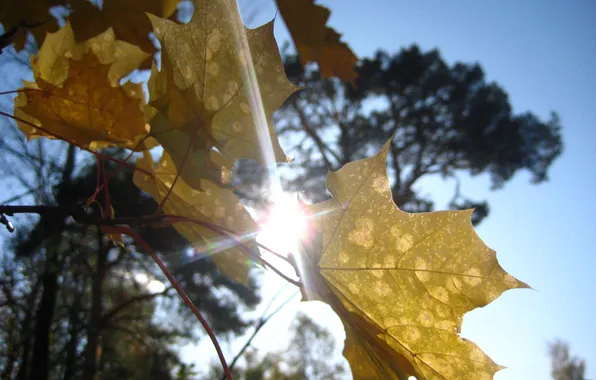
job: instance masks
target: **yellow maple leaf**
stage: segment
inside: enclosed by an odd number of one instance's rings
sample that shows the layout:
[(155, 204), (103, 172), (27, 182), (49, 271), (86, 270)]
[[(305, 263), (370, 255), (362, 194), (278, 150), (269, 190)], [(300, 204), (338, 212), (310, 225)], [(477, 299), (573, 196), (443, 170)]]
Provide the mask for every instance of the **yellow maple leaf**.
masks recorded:
[[(47, 33), (56, 31), (58, 28), (57, 20), (50, 13), (50, 8), (59, 5), (63, 5), (67, 1), (61, 0), (37, 0), (33, 1), (11, 0), (2, 0), (0, 3), (0, 22), (3, 26), (6, 32), (14, 28), (24, 28), (32, 34), (39, 47), (41, 45)], [(14, 41), (14, 48), (18, 51), (24, 49), (27, 33), (20, 33)]]
[(147, 13), (167, 18), (175, 12), (179, 0), (104, 0), (101, 9), (86, 0), (70, 0), (73, 12), (69, 17), (76, 37), (76, 42), (82, 42), (98, 35), (113, 27), (116, 38), (130, 43), (139, 47), (146, 52), (152, 53), (156, 50), (148, 35), (152, 30)]
[(169, 128), (172, 119), (167, 119), (164, 114), (147, 107), (145, 112), (151, 114), (145, 118), (151, 120), (151, 134), (155, 139), (165, 150), (175, 165), (181, 177), (188, 185), (197, 190), (201, 189), (202, 179), (207, 179), (221, 186), (231, 186), (232, 174), (232, 170), (234, 162), (217, 153), (202, 140), (206, 137), (199, 135), (190, 150), (188, 149), (190, 141), (188, 135), (183, 131)]
[(104, 65), (109, 65), (108, 78), (112, 86), (117, 86), (119, 81), (141, 65), (150, 55), (134, 45), (116, 39), (114, 32), (111, 28), (99, 35), (81, 43), (76, 43), (71, 25), (68, 21), (62, 28), (55, 33), (49, 33), (39, 51), (38, 57), (32, 60), (32, 66), (35, 78), (40, 78), (49, 83), (59, 86), (68, 78), (69, 64), (72, 59), (79, 60), (90, 51), (96, 55), (100, 63)]
[(470, 221), (472, 210), (412, 214), (399, 210), (393, 201), (386, 170), (386, 160), (389, 141), (376, 156), (346, 165), (338, 171), (329, 173), (327, 186), (334, 198), (308, 207), (321, 238), (304, 257), (305, 294), (308, 299), (319, 299), (329, 303), (343, 320), (347, 335), (344, 353), (350, 363), (355, 379), (399, 379), (413, 375), (420, 379), (490, 379), (500, 368), (473, 343), (459, 336), (463, 315), (474, 308), (485, 306), (509, 289), (528, 287), (499, 267), (495, 252), (487, 247), (475, 232)]
[(335, 76), (345, 81), (354, 83), (357, 76), (354, 66), (358, 59), (346, 43), (340, 41), (341, 35), (331, 28), (325, 25), (330, 15), (329, 9), (319, 5), (315, 5), (313, 0), (276, 0), (280, 12), (288, 28), (300, 57), (301, 62), (304, 66), (310, 61), (317, 61), (320, 72), (325, 78)]
[(79, 60), (69, 60), (69, 75), (59, 87), (38, 77), (35, 83), (25, 82), (26, 86), (15, 99), (15, 115), (40, 127), (39, 129), (18, 121), (18, 126), (28, 139), (44, 136), (51, 138), (60, 138), (79, 146), (94, 149), (106, 146), (115, 145), (133, 149), (148, 134), (148, 127), (145, 122), (142, 107), (145, 100), (141, 84), (126, 83), (122, 86), (112, 86), (108, 79), (110, 65), (101, 64), (95, 54), (91, 52), (86, 54)]
[[(251, 250), (255, 248), (254, 238), (258, 227), (234, 193), (230, 190), (222, 188), (206, 180), (201, 184), (202, 192), (192, 188), (179, 178), (164, 204), (164, 212), (169, 215), (181, 216), (223, 228), (234, 233), (223, 232), (223, 235), (211, 229), (189, 222), (178, 222), (172, 225), (181, 235), (185, 237), (198, 252), (211, 255), (219, 270), (231, 278), (243, 284), (247, 284), (250, 261), (246, 251), (239, 247), (238, 242), (242, 242), (244, 246)], [(177, 174), (176, 168), (170, 156), (165, 151), (157, 167), (154, 167), (152, 158), (148, 151), (144, 151), (144, 157), (137, 162), (138, 167), (153, 174), (149, 175), (139, 170), (135, 171), (134, 180), (135, 185), (152, 196), (160, 204), (171, 186)]]
[(171, 154), (180, 156), (182, 151), (215, 147), (232, 161), (241, 158), (251, 158), (263, 163), (282, 162), (288, 161), (276, 137), (272, 121), (272, 114), (297, 87), (291, 84), (285, 75), (273, 33), (273, 21), (254, 30), (245, 28), (241, 21), (235, 0), (214, 0), (210, 1), (196, 1), (193, 17), (188, 24), (182, 25), (154, 16), (149, 16), (162, 47), (162, 71), (154, 70), (149, 85), (151, 105), (166, 116), (169, 125), (160, 127), (154, 134), (152, 121), (152, 134), (161, 143), (169, 131), (181, 131), (186, 135), (187, 143), (165, 148)]

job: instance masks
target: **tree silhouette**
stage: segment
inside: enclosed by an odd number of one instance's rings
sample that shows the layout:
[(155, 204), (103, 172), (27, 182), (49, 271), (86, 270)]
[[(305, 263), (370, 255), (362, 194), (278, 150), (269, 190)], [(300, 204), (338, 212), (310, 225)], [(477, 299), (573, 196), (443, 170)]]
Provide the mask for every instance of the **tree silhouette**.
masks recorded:
[[(417, 212), (433, 210), (433, 201), (416, 193), (415, 186), (422, 178), (433, 175), (457, 179), (463, 174), (476, 175), (484, 173), (490, 175), (493, 189), (499, 189), (519, 171), (524, 169), (530, 172), (533, 184), (546, 181), (549, 167), (562, 150), (561, 127), (556, 113), (546, 122), (529, 112), (514, 115), (506, 92), (496, 83), (486, 81), (482, 68), (477, 64), (456, 63), (449, 66), (435, 49), (424, 53), (415, 44), (393, 55), (379, 50), (373, 58), (362, 60), (358, 67), (359, 76), (355, 86), (332, 79), (321, 80), (319, 73), (312, 68), (303, 69), (295, 56), (286, 56), (286, 70), (290, 79), (305, 88), (289, 99), (277, 116), (279, 134), (284, 136), (296, 161), (293, 166), (299, 174), (289, 178), (288, 183), (294, 190), (305, 190), (310, 199), (319, 200), (325, 197), (324, 178), (328, 169), (336, 170), (347, 162), (363, 158), (376, 151), (389, 136), (394, 135), (389, 161), (394, 200), (399, 207), (407, 211)], [(471, 200), (461, 194), (458, 185), (451, 201), (451, 207), (458, 209), (476, 207), (475, 223), (488, 214), (488, 202)], [(255, 174), (244, 167), (240, 172)]]
[(575, 357), (571, 357), (569, 350), (569, 346), (565, 341), (557, 340), (549, 343), (548, 352), (551, 359), (551, 364), (552, 368), (551, 372), (553, 380), (584, 380), (585, 366), (585, 360)]

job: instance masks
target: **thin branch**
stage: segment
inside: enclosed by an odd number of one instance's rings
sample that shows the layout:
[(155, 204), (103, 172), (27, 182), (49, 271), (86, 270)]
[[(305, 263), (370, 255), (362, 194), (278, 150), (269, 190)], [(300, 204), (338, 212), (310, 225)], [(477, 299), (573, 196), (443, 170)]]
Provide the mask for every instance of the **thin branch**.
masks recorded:
[(140, 335), (127, 327), (119, 325), (113, 325), (108, 327), (108, 329), (119, 331), (123, 332), (127, 334), (132, 338), (141, 344), (147, 347), (152, 348), (153, 348), (150, 344), (144, 341)]
[(256, 245), (263, 249), (272, 254), (278, 258), (283, 260), (292, 265), (292, 262), (285, 256), (272, 250), (272, 249), (266, 246), (261, 243), (256, 242)]
[[(277, 297), (284, 289), (283, 287), (272, 299), (264, 311), (263, 314), (257, 323), (255, 329), (247, 341), (236, 355), (232, 361), (230, 365), (230, 370), (232, 370), (237, 361), (238, 361), (246, 350), (251, 344), (254, 339), (258, 333), (271, 318), (276, 314), (292, 300), (292, 299), (299, 293), (295, 292), (279, 306), (275, 310), (265, 317), (266, 313), (273, 302)], [(223, 375), (221, 380), (225, 380), (225, 376), (224, 378)]]
[(225, 375), (228, 380), (233, 380), (233, 378), (217, 339), (213, 331), (198, 309), (182, 289), (178, 283), (162, 261), (155, 253), (146, 241), (131, 228), (123, 226), (118, 226), (113, 229), (119, 233), (127, 235), (132, 238), (149, 254), (159, 267), (188, 307), (190, 308), (206, 331), (212, 342), (216, 350), (222, 366), (224, 370)]
[(316, 145), (325, 163), (329, 169), (333, 169), (334, 167), (327, 156), (325, 151), (329, 152), (337, 162), (341, 162), (337, 154), (327, 147), (320, 137), (316, 132), (310, 125), (306, 117), (298, 105), (293, 101), (292, 105), (298, 116), (305, 132), (312, 138)]
[(6, 91), (0, 92), (0, 95), (5, 95), (22, 93), (31, 92), (43, 92), (43, 90), (34, 88), (20, 88), (22, 89)]
[(167, 294), (173, 287), (168, 287), (161, 292), (144, 294), (129, 298), (125, 301), (104, 314), (102, 320), (102, 325), (104, 324), (121, 311), (136, 302), (139, 302), (151, 299), (160, 296)]

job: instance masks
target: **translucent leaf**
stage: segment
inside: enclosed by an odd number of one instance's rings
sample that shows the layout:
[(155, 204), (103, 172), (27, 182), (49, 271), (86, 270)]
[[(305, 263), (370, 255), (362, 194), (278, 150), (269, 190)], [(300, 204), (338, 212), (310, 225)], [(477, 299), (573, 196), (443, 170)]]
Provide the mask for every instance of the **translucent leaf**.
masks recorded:
[(111, 28), (101, 34), (82, 43), (76, 43), (71, 25), (67, 22), (62, 28), (55, 33), (48, 34), (41, 47), (37, 58), (33, 60), (32, 65), (35, 77), (57, 86), (61, 85), (67, 78), (69, 70), (69, 63), (71, 59), (80, 60), (87, 53), (91, 51), (95, 54), (101, 64), (110, 65), (108, 76), (111, 86), (117, 86), (120, 79), (129, 74), (140, 66), (150, 55), (138, 47), (123, 41), (116, 40), (115, 34)]
[[(234, 193), (230, 190), (222, 188), (206, 180), (202, 181), (201, 185), (202, 191), (191, 188), (179, 177), (164, 204), (164, 210), (165, 214), (180, 216), (221, 227), (235, 233), (219, 233), (209, 228), (189, 222), (176, 222), (173, 226), (181, 235), (185, 237), (198, 252), (211, 255), (218, 268), (229, 277), (243, 284), (247, 284), (250, 261), (246, 251), (239, 246), (237, 242), (242, 242), (244, 246), (251, 250), (255, 250), (254, 239), (257, 230), (257, 226)], [(138, 163), (138, 167), (153, 174), (150, 175), (139, 170), (135, 171), (134, 182), (139, 188), (148, 193), (159, 203), (164, 199), (176, 176), (177, 170), (170, 156), (165, 151), (158, 165), (154, 167), (152, 158), (146, 150), (144, 156)]]
[(127, 83), (122, 86), (113, 86), (109, 81), (108, 76), (110, 65), (101, 64), (94, 53), (87, 53), (79, 60), (70, 60), (68, 64), (68, 77), (58, 86), (47, 82), (38, 76), (36, 83), (28, 83), (15, 100), (15, 114), (40, 127), (39, 129), (22, 122), (16, 123), (28, 139), (44, 136), (51, 138), (60, 138), (82, 147), (93, 149), (111, 145), (133, 148), (148, 134), (148, 127), (145, 122), (142, 108), (144, 101), (144, 95), (140, 84)]
[[(497, 261), (495, 252), (486, 246), (475, 232), (470, 221), (472, 210), (412, 214), (399, 210), (393, 202), (386, 170), (386, 161), (389, 141), (376, 156), (346, 165), (338, 171), (329, 173), (327, 186), (333, 196), (330, 200), (310, 206), (316, 227), (322, 238), (306, 257), (306, 296), (321, 299), (329, 303), (343, 320), (348, 336), (344, 353), (350, 362), (355, 379), (378, 378), (397, 379), (414, 375), (419, 379), (490, 379), (500, 368), (473, 343), (459, 336), (463, 315), (470, 310), (487, 305), (508, 289), (528, 287), (501, 269)], [(379, 376), (368, 375), (373, 367)]]
[[(251, 158), (262, 163), (283, 162), (288, 161), (279, 144), (271, 120), (273, 113), (297, 87), (287, 80), (273, 34), (273, 21), (256, 29), (246, 29), (240, 19), (235, 1), (231, 0), (195, 1), (195, 12), (189, 24), (182, 25), (154, 16), (150, 16), (156, 34), (162, 46), (162, 68), (160, 72), (154, 68), (149, 84), (150, 102), (157, 112), (164, 115), (158, 126), (152, 119), (152, 134), (171, 155), (178, 166), (182, 166), (177, 157), (186, 156), (186, 152), (215, 147), (232, 162), (239, 158)], [(172, 145), (166, 142), (168, 131), (177, 135), (176, 142), (181, 142), (181, 136), (186, 136), (187, 143)], [(183, 178), (190, 184), (191, 179), (183, 173)]]

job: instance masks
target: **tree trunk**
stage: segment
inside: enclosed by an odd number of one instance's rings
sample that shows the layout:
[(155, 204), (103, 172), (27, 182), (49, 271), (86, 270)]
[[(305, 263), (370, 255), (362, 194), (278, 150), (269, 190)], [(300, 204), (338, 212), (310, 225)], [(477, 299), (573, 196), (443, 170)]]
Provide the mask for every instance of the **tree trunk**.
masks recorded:
[(41, 283), (41, 278), (37, 278), (35, 283), (28, 298), (27, 308), (25, 314), (21, 327), (22, 333), (24, 339), (23, 346), (21, 353), (21, 360), (19, 370), (17, 374), (16, 380), (25, 380), (28, 378), (29, 368), (29, 360), (31, 353), (31, 345), (35, 337), (31, 333), (32, 328), (31, 324), (34, 315), (33, 312), (35, 309), (37, 296)]
[(353, 152), (354, 146), (354, 141), (350, 137), (348, 128), (340, 123), (340, 129), (339, 144), (341, 152), (341, 161), (338, 166), (340, 167), (352, 161)]
[[(81, 290), (75, 288), (75, 292), (78, 290), (79, 292), (75, 294), (69, 318), (70, 331), (69, 336), (70, 334), (69, 342), (67, 343), (66, 354), (66, 358), (64, 366), (65, 367), (64, 372), (63, 380), (70, 380), (74, 378), (76, 372), (77, 356), (77, 347), (79, 339), (80, 324), (83, 323), (78, 319), (78, 314), (82, 307), (81, 302), (81, 298), (84, 291), (84, 284)], [(74, 279), (75, 284), (79, 283), (77, 275)]]
[(97, 227), (98, 233), (97, 238), (98, 246), (96, 268), (92, 284), (92, 297), (91, 314), (89, 324), (87, 331), (87, 345), (85, 353), (85, 359), (83, 367), (83, 374), (82, 379), (87, 380), (93, 380), (96, 374), (100, 357), (101, 341), (102, 317), (103, 285), (108, 266), (107, 263), (107, 249), (105, 249), (103, 242), (103, 234), (99, 226)]
[[(54, 216), (48, 215), (53, 220), (43, 220), (43, 216), (39, 223), (48, 225), (48, 231), (42, 231), (42, 237), (44, 241), (49, 237), (49, 243), (45, 245), (46, 249), (46, 258), (42, 280), (43, 289), (39, 306), (36, 313), (35, 332), (32, 361), (32, 366), (29, 379), (34, 380), (47, 380), (49, 375), (50, 337), (58, 290), (58, 279), (60, 268), (60, 256), (59, 252), (61, 237), (59, 232), (63, 230), (66, 221), (62, 216), (56, 220)], [(57, 198), (59, 204), (71, 183), (75, 165), (76, 151), (74, 145), (69, 145)]]
[(49, 373), (49, 353), (51, 329), (58, 290), (58, 277), (59, 263), (57, 250), (53, 248), (48, 250), (44, 268), (44, 272), (42, 277), (43, 289), (39, 306), (36, 313), (35, 334), (33, 350), (32, 366), (30, 376), (30, 380), (47, 380)]

